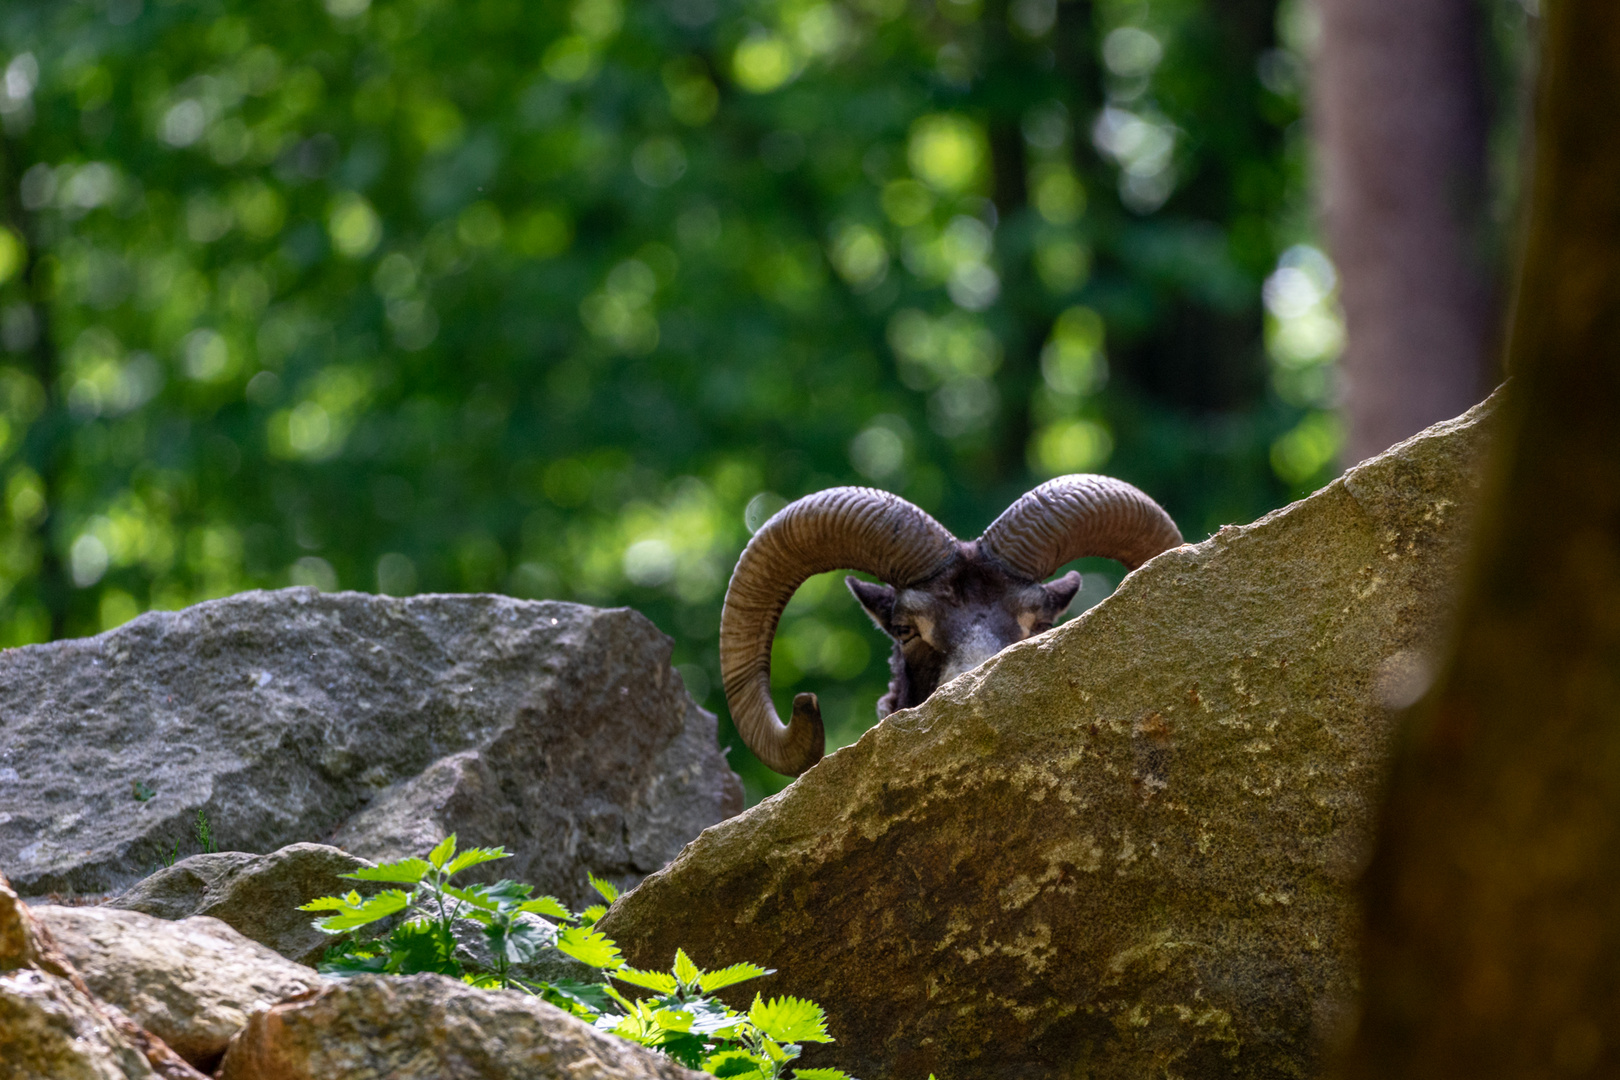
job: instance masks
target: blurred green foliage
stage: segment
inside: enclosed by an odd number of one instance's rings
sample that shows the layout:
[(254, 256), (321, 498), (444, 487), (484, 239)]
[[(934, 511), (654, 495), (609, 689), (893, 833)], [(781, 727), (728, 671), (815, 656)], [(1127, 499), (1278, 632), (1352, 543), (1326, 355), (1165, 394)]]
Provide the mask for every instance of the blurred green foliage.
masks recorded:
[[(1327, 403), (1340, 338), (1331, 266), (1310, 246), (1299, 104), (1308, 19), (1263, 0), (599, 0), (538, 5), (498, 0), (12, 0), (0, 10), (0, 346), (0, 644), (98, 632), (144, 611), (289, 582), (391, 593), (477, 589), (640, 608), (671, 634), (688, 685), (724, 716), (714, 654), (722, 589), (750, 529), (786, 500), (837, 483), (892, 488), (972, 537), (1018, 494), (1050, 474), (1105, 469), (1163, 500), (1191, 539), (1262, 513), (1330, 477), (1339, 436)], [(779, 691), (819, 690), (835, 746), (859, 736), (887, 679), (886, 646), (832, 575), (809, 583), (791, 606), (774, 654)], [(1090, 564), (1083, 605), (1107, 595), (1119, 568)], [(781, 784), (736, 748), (753, 799)]]

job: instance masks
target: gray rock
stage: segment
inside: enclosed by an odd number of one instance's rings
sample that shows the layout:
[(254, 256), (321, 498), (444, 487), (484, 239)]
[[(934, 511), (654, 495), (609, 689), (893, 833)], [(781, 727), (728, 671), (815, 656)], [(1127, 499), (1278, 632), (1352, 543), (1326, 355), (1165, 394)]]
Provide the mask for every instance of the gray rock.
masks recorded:
[(704, 834), (673, 863), (617, 902), (600, 925), (638, 968), (665, 968), (678, 945), (706, 968), (746, 959), (779, 970), (760, 990), (809, 996), (825, 1006), (836, 1045), (807, 1050), (806, 1065), (835, 1065), (869, 1080), (927, 1077), (1262, 1078), (1315, 1075), (1320, 1045), (1351, 1014), (1358, 962), (1354, 881), (1365, 856), (1390, 746), (1392, 710), (1420, 695), (1446, 624), (1495, 404), (1489, 403), (1366, 462), (1313, 496), (1254, 523), (1160, 555), (1128, 578), (1111, 598), (1066, 625), (1010, 648), (811, 769), (782, 793)]
[(173, 922), (134, 912), (102, 907), (68, 907), (34, 906), (31, 914), (49, 930), (62, 954), (69, 960), (96, 997), (117, 1006), (144, 1029), (159, 1037), (188, 1062), (207, 1072), (217, 1064), (232, 1036), (245, 1025), (249, 1011), (319, 987), (322, 980), (313, 971), (245, 938), (220, 921), (203, 915)]
[(666, 1057), (602, 1032), (538, 999), (513, 991), (483, 991), (439, 975), (402, 977), (363, 976), (331, 983), (317, 994), (255, 1012), (226, 1055), (219, 1072), (221, 1080), (489, 1080), (698, 1080), (706, 1075), (685, 1070)]
[(336, 938), (312, 927), (314, 916), (297, 908), (315, 898), (358, 891), (364, 896), (384, 886), (344, 879), (341, 875), (375, 864), (328, 845), (294, 844), (264, 856), (230, 851), (192, 856), (149, 876), (107, 905), (174, 921), (198, 915), (219, 919), (239, 933), (289, 959), (313, 967)]
[(419, 853), (423, 844), (455, 830), (463, 846), (504, 844), (517, 855), (497, 869), (576, 903), (587, 899), (586, 870), (628, 885), (663, 864), (701, 830), (741, 808), (741, 787), (716, 745), (714, 716), (695, 707), (669, 664), (670, 641), (637, 612), (487, 596), (423, 596), (401, 599), (303, 589), (248, 593), (175, 612), (152, 612), (98, 637), (6, 650), (0, 660), (0, 859), (23, 894), (116, 891), (145, 875), (178, 843), (190, 848), (196, 813), (205, 810), (219, 848), (262, 852), (337, 834), (348, 851), (375, 860)]

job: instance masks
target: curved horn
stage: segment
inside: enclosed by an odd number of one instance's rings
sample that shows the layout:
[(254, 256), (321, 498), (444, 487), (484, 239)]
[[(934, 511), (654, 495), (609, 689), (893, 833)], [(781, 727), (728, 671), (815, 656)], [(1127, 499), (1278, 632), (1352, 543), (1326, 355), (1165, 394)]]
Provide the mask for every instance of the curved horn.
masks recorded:
[(746, 744), (772, 770), (796, 776), (820, 760), (824, 751), (824, 733), (816, 697), (806, 693), (795, 697), (791, 726), (782, 726), (770, 697), (770, 655), (779, 617), (796, 589), (810, 576), (838, 568), (867, 572), (894, 586), (905, 587), (932, 577), (958, 556), (955, 538), (923, 510), (890, 493), (865, 488), (843, 487), (826, 490), (795, 501), (769, 519), (751, 539), (739, 559), (725, 597), (720, 630), (720, 665), (725, 692), (737, 730)]
[(1161, 552), (1184, 542), (1169, 514), (1141, 490), (1125, 482), (1099, 475), (1073, 474), (1050, 480), (1022, 496), (985, 530), (979, 545), (1014, 571), (1040, 582), (1069, 560), (1087, 556), (1101, 556), (1119, 560), (1132, 570)]

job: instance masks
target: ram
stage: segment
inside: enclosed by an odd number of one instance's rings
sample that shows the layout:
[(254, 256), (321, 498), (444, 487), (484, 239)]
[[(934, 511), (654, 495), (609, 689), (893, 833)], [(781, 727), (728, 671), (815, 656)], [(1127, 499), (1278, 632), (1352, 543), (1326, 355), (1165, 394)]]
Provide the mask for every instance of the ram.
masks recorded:
[(780, 616), (796, 589), (810, 576), (836, 569), (857, 570), (879, 578), (883, 585), (848, 577), (846, 583), (877, 626), (893, 639), (891, 687), (878, 703), (878, 716), (923, 703), (941, 684), (976, 666), (1010, 644), (1050, 628), (1080, 590), (1080, 575), (1073, 571), (1050, 583), (1042, 580), (1073, 558), (1103, 555), (1132, 569), (1183, 540), (1173, 520), (1154, 500), (1130, 484), (1102, 476), (1072, 475), (1051, 480), (1020, 497), (975, 541), (961, 542), (923, 510), (888, 492), (852, 487), (831, 488), (793, 502), (764, 523), (743, 551), (726, 593), (720, 632), (720, 664), (726, 696), (738, 733), (765, 765), (783, 774), (798, 775), (821, 759), (826, 744), (816, 695), (802, 692), (794, 698), (790, 724), (782, 725), (770, 697), (770, 652)]

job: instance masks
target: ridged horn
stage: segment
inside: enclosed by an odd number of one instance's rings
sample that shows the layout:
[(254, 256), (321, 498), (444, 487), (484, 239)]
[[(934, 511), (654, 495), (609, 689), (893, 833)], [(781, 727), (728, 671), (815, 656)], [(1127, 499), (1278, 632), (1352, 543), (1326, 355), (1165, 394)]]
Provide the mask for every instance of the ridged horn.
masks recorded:
[(986, 529), (978, 544), (1013, 571), (1039, 581), (1073, 558), (1100, 556), (1116, 559), (1132, 570), (1164, 550), (1180, 545), (1184, 541), (1172, 518), (1151, 497), (1129, 483), (1104, 476), (1076, 473), (1047, 481), (1019, 498)]
[(720, 663), (724, 688), (734, 723), (743, 740), (768, 768), (787, 775), (798, 775), (821, 759), (826, 744), (816, 697), (806, 693), (795, 698), (791, 725), (782, 725), (770, 697), (770, 652), (780, 615), (797, 588), (812, 575), (836, 569), (863, 571), (895, 587), (906, 587), (933, 577), (958, 556), (955, 538), (926, 512), (893, 494), (871, 489), (841, 486), (798, 499), (770, 518), (751, 539), (740, 557), (726, 592), (720, 630)]

